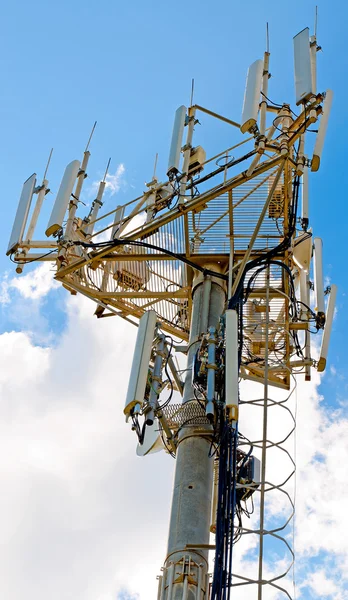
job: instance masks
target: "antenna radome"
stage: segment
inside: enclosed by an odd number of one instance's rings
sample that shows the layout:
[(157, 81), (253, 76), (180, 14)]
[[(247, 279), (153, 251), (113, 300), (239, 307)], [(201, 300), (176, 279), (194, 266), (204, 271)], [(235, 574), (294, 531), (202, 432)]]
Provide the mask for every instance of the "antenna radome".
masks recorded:
[(300, 32), (293, 38), (294, 44), (294, 62), (295, 82), (296, 104), (299, 105), (307, 101), (314, 95), (312, 69), (312, 64), (310, 48), (309, 32), (309, 28), (306, 28)]
[(47, 237), (57, 232), (62, 226), (71, 195), (80, 167), (80, 163), (77, 159), (68, 164), (65, 170), (60, 186), (45, 233)]
[(332, 102), (333, 97), (333, 93), (331, 90), (327, 90), (326, 95), (323, 106), (323, 113), (321, 119), (315, 144), (311, 166), (311, 172), (319, 171), (321, 156), (323, 149), (326, 132), (330, 113)]
[(183, 105), (176, 110), (174, 122), (169, 158), (167, 175), (178, 172), (180, 163), (180, 156), (182, 144), (183, 130), (184, 130), (186, 115), (186, 107)]
[(36, 182), (36, 173), (34, 173), (24, 182), (15, 218), (8, 246), (7, 255), (9, 255), (16, 251), (22, 241), (25, 228), (27, 221), (32, 199)]
[(325, 370), (328, 351), (333, 321), (336, 300), (337, 290), (337, 286), (334, 284), (332, 284), (326, 314), (325, 326), (322, 341), (319, 362), (318, 360), (317, 370), (322, 373)]
[(135, 408), (137, 404), (142, 405), (144, 401), (146, 387), (148, 376), (149, 363), (151, 358), (152, 346), (157, 319), (157, 314), (153, 309), (144, 313), (142, 317), (140, 318), (136, 341), (127, 394), (124, 414), (129, 417), (131, 410)]
[(263, 70), (264, 62), (260, 58), (250, 66), (248, 71), (243, 106), (242, 117), (240, 129), (243, 134), (251, 130), (256, 125), (258, 116), (260, 95), (262, 84)]

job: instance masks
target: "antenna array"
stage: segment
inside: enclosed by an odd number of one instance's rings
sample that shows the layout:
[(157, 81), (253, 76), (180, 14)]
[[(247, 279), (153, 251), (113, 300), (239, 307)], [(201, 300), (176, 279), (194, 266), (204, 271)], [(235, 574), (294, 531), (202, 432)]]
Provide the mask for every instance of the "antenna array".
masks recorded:
[[(35, 173), (24, 184), (8, 248), (21, 273), (25, 264), (37, 260), (50, 260), (56, 264), (56, 277), (71, 294), (81, 293), (97, 303), (95, 314), (99, 319), (115, 315), (140, 326), (124, 413), (138, 437), (138, 455), (164, 448), (177, 459), (168, 553), (159, 583), (158, 600), (200, 599), (228, 599), (234, 587), (234, 599), (245, 584), (261, 599), (266, 583), (288, 598), (290, 594), (278, 581), (286, 578), (293, 561), (293, 552), (285, 536), (295, 508), (286, 485), (294, 470), (285, 482), (270, 487), (288, 496), (290, 513), (281, 538), (279, 529), (265, 530), (266, 493), (267, 423), (268, 410), (281, 404), (269, 399), (269, 388), (281, 388), (286, 396), (282, 406), (291, 398), (291, 382), (295, 372), (310, 380), (312, 369), (325, 370), (336, 292), (333, 284), (325, 315), (321, 239), (312, 237), (307, 175), (319, 169), (333, 92), (316, 92), (316, 38), (305, 28), (294, 39), (295, 89), (299, 116), (287, 104), (273, 105), (268, 98), (270, 52), (267, 27), (267, 47), (263, 59), (256, 60), (248, 70), (241, 124), (193, 102), (193, 80), (190, 107), (181, 106), (176, 110), (166, 179), (160, 183), (156, 177), (157, 155), (152, 179), (141, 196), (99, 217), (110, 160), (88, 216), (79, 216), (79, 201), (90, 155), (89, 147), (95, 124), (81, 162), (75, 159), (66, 167), (45, 232), (47, 241), (32, 241), (33, 233), (48, 186), (45, 173), (42, 185), (37, 188)], [(208, 159), (203, 147), (192, 142), (198, 114), (224, 121), (234, 135), (238, 131), (245, 137)], [(259, 537), (258, 575), (249, 577), (232, 572), (232, 552), (239, 538), (252, 532)], [(285, 572), (265, 580), (263, 568), (267, 535), (283, 542), (289, 553), (290, 565)], [(245, 404), (263, 409), (262, 441), (249, 441), (238, 431), (239, 415)], [(264, 393), (262, 400), (242, 399), (239, 387), (240, 379), (261, 383)], [(254, 530), (243, 526), (244, 503), (253, 496), (259, 512)], [(318, 121), (319, 125), (312, 159), (305, 154), (306, 130)], [(313, 331), (324, 330), (319, 361), (312, 356), (310, 340)], [(209, 530), (216, 535), (213, 581), (208, 574)], [(188, 361), (187, 377), (184, 382), (174, 359), (174, 351), (186, 353)], [(26, 230), (33, 194), (39, 194), (27, 233)], [(316, 306), (311, 306), (310, 287), (313, 272)], [(173, 403), (174, 389), (184, 397), (181, 405)], [(169, 384), (171, 391), (168, 399), (162, 402), (162, 393)], [(279, 439), (273, 446), (288, 453)], [(206, 448), (216, 446), (215, 459)]]

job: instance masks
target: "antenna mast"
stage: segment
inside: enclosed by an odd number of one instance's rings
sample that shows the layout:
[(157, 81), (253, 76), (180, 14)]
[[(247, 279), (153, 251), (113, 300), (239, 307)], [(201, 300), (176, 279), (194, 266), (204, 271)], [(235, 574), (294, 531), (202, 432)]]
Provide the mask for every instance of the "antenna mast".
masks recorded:
[[(49, 259), (56, 264), (56, 279), (73, 294), (80, 293), (95, 301), (98, 319), (117, 315), (139, 326), (131, 376), (123, 412), (137, 438), (137, 453), (140, 457), (161, 448), (177, 459), (167, 551), (159, 581), (158, 600), (263, 600), (267, 588), (275, 588), (279, 598), (292, 598), (290, 575), (295, 555), (289, 542), (294, 511), (293, 487), (294, 461), (285, 442), (293, 435), (295, 427), (291, 384), (295, 375), (310, 380), (312, 369), (325, 370), (337, 288), (333, 284), (327, 308), (324, 301), (322, 240), (311, 236), (308, 173), (319, 170), (333, 92), (316, 92), (317, 11), (314, 37), (305, 29), (294, 37), (296, 103), (302, 109), (297, 117), (288, 103), (274, 104), (269, 100), (269, 33), (266, 25), (266, 52), (249, 67), (241, 124), (193, 102), (194, 82), (192, 78), (190, 107), (181, 106), (176, 110), (166, 178), (157, 180), (157, 153), (152, 180), (137, 198), (100, 216), (110, 159), (89, 214), (81, 217), (80, 195), (90, 155), (89, 147), (96, 123), (93, 127), (81, 162), (74, 160), (67, 165), (46, 230), (46, 241), (32, 240), (33, 226), (24, 234), (33, 195), (47, 193), (46, 169), (42, 186), (37, 189), (35, 173), (24, 184), (8, 249), (21, 271), (26, 262)], [(207, 119), (218, 119), (240, 137), (234, 145), (207, 159), (206, 150), (193, 144), (197, 112)], [(257, 540), (257, 553), (241, 573), (234, 562), (240, 538)], [(289, 457), (289, 471), (278, 482), (270, 481), (270, 447)], [(267, 522), (270, 494), (277, 494), (284, 502), (285, 521)], [(305, 134), (318, 120), (319, 126), (312, 159), (304, 155)], [(270, 440), (270, 416), (275, 414), (288, 431), (278, 439)], [(310, 339), (313, 328), (323, 335), (319, 362), (311, 354)], [(184, 380), (176, 365), (175, 352), (186, 354), (187, 366)], [(258, 383), (256, 399), (245, 393), (244, 382)], [(315, 276), (316, 306), (310, 306), (310, 279)], [(266, 565), (271, 557), (276, 568), (266, 576)], [(275, 544), (282, 546), (275, 562)], [(251, 516), (250, 502), (256, 507)], [(285, 563), (283, 573), (276, 569)]]

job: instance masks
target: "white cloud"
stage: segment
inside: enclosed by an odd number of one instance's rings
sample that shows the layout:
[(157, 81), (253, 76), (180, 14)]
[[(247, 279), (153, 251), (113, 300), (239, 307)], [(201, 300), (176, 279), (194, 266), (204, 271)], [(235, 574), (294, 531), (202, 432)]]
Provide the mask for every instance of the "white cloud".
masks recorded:
[[(129, 371), (136, 329), (121, 320), (96, 320), (93, 316), (93, 306), (86, 299), (67, 297), (68, 327), (52, 349), (36, 347), (25, 334), (13, 332), (0, 335), (0, 347), (3, 367), (1, 376), (0, 427), (1, 446), (0, 475), (6, 493), (0, 496), (0, 523), (3, 542), (0, 549), (0, 575), (2, 596), (8, 600), (17, 600), (24, 596), (30, 600), (60, 600), (69, 596), (77, 600), (93, 600), (112, 597), (126, 587), (130, 595), (141, 591), (141, 600), (153, 600), (157, 589), (156, 575), (160, 570), (165, 552), (165, 535), (169, 514), (168, 500), (170, 491), (173, 460), (163, 454), (140, 460), (135, 454), (136, 436), (124, 422), (123, 409)], [(150, 476), (162, 471), (161, 484), (153, 495)], [(137, 566), (134, 570), (135, 555)]]
[(47, 372), (49, 362), (50, 352), (49, 348), (44, 348), (37, 346), (33, 346), (28, 335), (22, 332), (5, 332), (0, 337), (0, 354), (1, 358), (0, 387), (2, 401), (7, 404), (8, 408), (11, 410), (20, 405), (24, 399), (22, 394), (26, 386), (36, 385), (40, 382)]
[(8, 275), (6, 273), (2, 280), (1, 285), (2, 292), (0, 296), (0, 302), (7, 305), (10, 301), (10, 293), (11, 289), (16, 289), (25, 299), (38, 300), (44, 297), (52, 290), (60, 287), (60, 284), (54, 280), (54, 269), (51, 262), (45, 262), (25, 275), (15, 276), (9, 280)]
[[(56, 335), (54, 328), (57, 323), (57, 312), (59, 304), (55, 295), (50, 298), (50, 305), (46, 302), (48, 294), (52, 291), (60, 288), (60, 284), (54, 280), (54, 266), (50, 263), (43, 263), (24, 275), (10, 277), (6, 272), (0, 282), (1, 291), (0, 300), (4, 320), (7, 324), (7, 329), (14, 328), (28, 333), (33, 342), (46, 346), (52, 342)], [(55, 314), (51, 316), (48, 312), (50, 310)], [(61, 314), (58, 319), (64, 315)]]
[[(116, 194), (124, 183), (125, 166), (123, 163), (119, 163), (117, 166), (114, 174), (110, 173), (106, 174), (106, 184), (105, 188), (109, 193), (111, 197)], [(96, 194), (99, 187), (99, 181), (93, 181), (90, 187), (90, 194)]]
[(123, 177), (125, 172), (125, 167), (123, 163), (120, 163), (117, 167), (115, 173), (113, 174), (107, 174), (106, 179), (106, 189), (110, 190), (110, 195), (112, 195), (116, 194), (119, 190), (123, 181)]
[(314, 573), (310, 573), (307, 584), (310, 589), (314, 591), (317, 596), (322, 597), (329, 597), (333, 599), (338, 600), (343, 599), (336, 581), (329, 578), (323, 569), (322, 569)]
[(0, 285), (0, 304), (8, 304), (10, 301), (8, 278), (8, 274), (6, 272), (2, 278)]
[[(307, 383), (299, 376), (297, 389), (290, 400), (290, 405), (294, 411), (297, 397), (297, 411), (296, 454), (294, 450), (294, 437), (284, 445), (296, 458), (297, 465), (296, 524), (295, 548), (297, 559), (297, 576), (300, 592), (308, 582), (308, 577), (316, 565), (322, 568), (328, 557), (336, 563), (335, 580), (338, 588), (329, 600), (342, 600), (347, 596), (346, 560), (348, 544), (345, 536), (339, 533), (348, 530), (348, 517), (342, 507), (348, 503), (348, 484), (342, 473), (342, 466), (348, 462), (348, 448), (346, 442), (348, 431), (348, 417), (346, 409), (329, 409), (318, 390), (320, 375), (314, 371), (311, 383)], [(291, 471), (291, 464), (284, 454), (275, 449), (267, 451), (266, 480), (276, 484), (284, 480)], [(257, 578), (257, 563), (253, 558), (252, 545), (245, 540), (242, 546), (240, 541), (235, 549), (234, 572)], [(252, 440), (261, 439), (262, 419), (262, 409), (241, 406), (240, 430)], [(290, 505), (285, 496), (273, 490), (266, 499), (266, 515), (269, 524), (278, 524), (290, 515)], [(284, 411), (277, 407), (268, 409), (268, 440), (279, 441), (291, 428), (291, 422)], [(289, 554), (279, 546), (278, 550), (267, 551), (265, 569), (268, 574), (279, 572), (281, 559), (286, 564), (290, 563)], [(250, 383), (242, 383), (242, 399), (262, 398), (262, 389)], [(279, 401), (285, 393), (269, 387), (269, 397)], [(258, 529), (258, 520), (246, 521), (245, 526)], [(284, 533), (288, 541), (292, 542), (292, 525)], [(294, 478), (284, 487), (293, 495)], [(286, 586), (290, 590), (292, 585), (290, 572)], [(238, 600), (244, 596), (236, 591), (233, 596)], [(248, 598), (254, 600), (251, 590)], [(272, 599), (272, 589), (267, 592)], [(258, 505), (257, 493), (255, 499)], [(259, 451), (255, 449), (256, 456)]]
[[(0, 495), (0, 523), (3, 543), (0, 549), (0, 575), (2, 594), (6, 600), (18, 600), (24, 596), (29, 600), (66, 600), (66, 589), (75, 600), (104, 600), (133, 597), (143, 600), (154, 600), (157, 587), (156, 579), (165, 556), (174, 461), (162, 452), (142, 459), (135, 456), (136, 438), (122, 415), (136, 330), (120, 319), (95, 320), (93, 306), (86, 298), (66, 295), (67, 328), (56, 340), (54, 347), (38, 347), (25, 333), (9, 332), (0, 336), (2, 367), (0, 378), (0, 437), (2, 441), (0, 460), (0, 475), (6, 494)], [(343, 600), (346, 588), (344, 578), (347, 567), (347, 541), (340, 532), (348, 530), (348, 517), (343, 508), (348, 502), (348, 485), (343, 471), (348, 461), (347, 437), (348, 421), (345, 411), (330, 413), (318, 391), (319, 377), (317, 373), (310, 384), (300, 381), (291, 401), (298, 404), (297, 455), (297, 515), (296, 519), (299, 592), (305, 596), (304, 583), (314, 592), (327, 589), (330, 600)], [(246, 536), (235, 547), (234, 571), (257, 573), (254, 551), (257, 544), (257, 536)], [(26, 285), (8, 287), (9, 295), (16, 289), (33, 303), (39, 303), (50, 289), (43, 272), (26, 274)], [(241, 431), (253, 439), (260, 439), (261, 408), (257, 417), (245, 405), (241, 410)], [(284, 411), (276, 407), (269, 412), (270, 439), (279, 439), (290, 426)], [(267, 477), (274, 482), (282, 479), (288, 466), (281, 455), (269, 452)], [(276, 492), (267, 509), (280, 517), (289, 509)], [(324, 563), (327, 555), (334, 557), (336, 565), (335, 590)], [(249, 382), (243, 385), (244, 398), (260, 395), (260, 388)], [(265, 563), (265, 572), (268, 577), (284, 564)], [(270, 388), (270, 396), (278, 398), (284, 394)], [(264, 600), (272, 599), (275, 593), (271, 589)], [(319, 566), (313, 573), (313, 558)]]

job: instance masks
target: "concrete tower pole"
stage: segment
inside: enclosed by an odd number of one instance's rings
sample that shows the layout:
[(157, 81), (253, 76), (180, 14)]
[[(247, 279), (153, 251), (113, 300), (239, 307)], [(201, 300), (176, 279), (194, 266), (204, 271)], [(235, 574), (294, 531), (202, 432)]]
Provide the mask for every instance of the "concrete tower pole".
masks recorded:
[[(170, 523), (167, 555), (163, 575), (160, 580), (159, 600), (208, 600), (208, 548), (210, 531), (213, 470), (214, 459), (209, 456), (212, 427), (208, 425), (198, 425), (193, 421), (192, 425), (188, 424), (179, 431), (176, 457), (176, 464)], [(197, 273), (193, 283), (193, 300), (191, 325), (183, 403), (187, 403), (194, 399), (192, 384), (192, 370), (193, 360), (200, 343), (200, 334), (207, 333), (208, 327), (217, 327), (226, 299), (226, 287), (223, 280), (215, 277), (205, 276)], [(210, 265), (205, 267), (219, 272), (219, 264)]]

